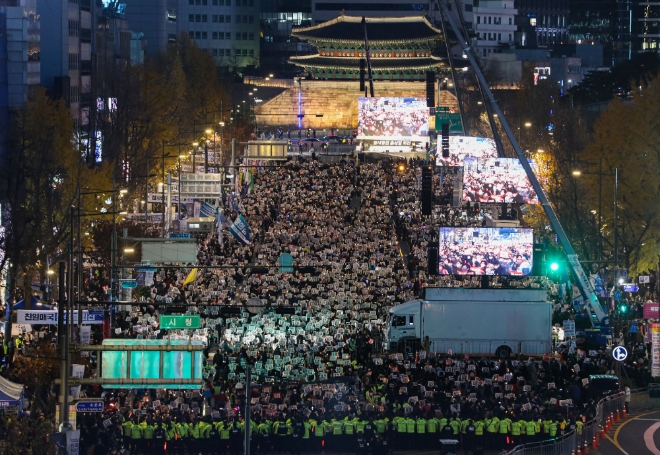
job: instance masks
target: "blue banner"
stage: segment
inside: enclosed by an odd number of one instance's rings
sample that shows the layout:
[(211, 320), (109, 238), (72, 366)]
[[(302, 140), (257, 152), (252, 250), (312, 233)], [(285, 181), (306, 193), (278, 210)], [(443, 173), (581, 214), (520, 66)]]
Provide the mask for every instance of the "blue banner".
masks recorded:
[(243, 245), (247, 245), (251, 243), (250, 232), (246, 220), (240, 214), (229, 229), (230, 233)]
[(203, 217), (211, 218), (215, 218), (216, 214), (216, 208), (212, 205), (206, 202), (204, 202), (200, 207), (200, 215)]

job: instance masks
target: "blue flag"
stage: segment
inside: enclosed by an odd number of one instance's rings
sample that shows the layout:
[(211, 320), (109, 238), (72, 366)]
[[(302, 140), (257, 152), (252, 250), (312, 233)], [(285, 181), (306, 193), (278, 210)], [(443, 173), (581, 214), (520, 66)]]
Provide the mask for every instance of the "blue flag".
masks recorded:
[(238, 215), (238, 216), (232, 225), (229, 229), (230, 233), (243, 245), (247, 245), (251, 243), (251, 237), (247, 222), (242, 215)]
[(68, 455), (67, 446), (67, 442), (66, 433), (57, 433), (48, 435), (49, 440), (53, 442), (61, 453)]

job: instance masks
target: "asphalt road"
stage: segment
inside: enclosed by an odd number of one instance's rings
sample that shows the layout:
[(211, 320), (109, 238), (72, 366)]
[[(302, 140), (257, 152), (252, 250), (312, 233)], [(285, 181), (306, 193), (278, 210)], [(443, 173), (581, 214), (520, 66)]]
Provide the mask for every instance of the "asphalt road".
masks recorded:
[(601, 441), (598, 451), (591, 451), (594, 455), (598, 454), (603, 455), (660, 455), (660, 411), (654, 411), (652, 412), (646, 412), (635, 415), (621, 423), (614, 431), (609, 434), (607, 438)]

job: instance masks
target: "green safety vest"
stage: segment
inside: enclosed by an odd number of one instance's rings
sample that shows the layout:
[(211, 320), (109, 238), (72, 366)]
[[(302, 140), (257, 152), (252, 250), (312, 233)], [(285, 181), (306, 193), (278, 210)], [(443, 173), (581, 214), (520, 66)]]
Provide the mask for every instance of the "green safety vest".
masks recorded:
[(527, 422), (523, 421), (525, 420), (521, 420), (518, 422), (520, 426), (520, 433), (521, 435), (525, 435), (526, 433)]
[(141, 439), (142, 437), (142, 428), (138, 425), (133, 425), (131, 429), (131, 438), (134, 439)]
[(583, 424), (582, 422), (578, 420), (576, 423), (576, 433), (581, 436), (583, 428)]
[(344, 425), (342, 421), (338, 421), (334, 420), (336, 421), (332, 421), (333, 435), (342, 435), (343, 425)]
[(498, 432), (499, 420), (500, 419), (494, 418), (487, 424), (487, 431), (490, 433), (496, 433)]
[(376, 420), (374, 423), (376, 426), (377, 433), (382, 434), (385, 432), (386, 424), (385, 420)]
[(427, 429), (428, 433), (435, 433), (437, 432), (438, 424), (438, 420), (434, 418), (432, 418), (427, 421)]
[(526, 434), (530, 436), (534, 436), (536, 432), (536, 423), (533, 421), (531, 421), (526, 423)]
[(458, 436), (461, 425), (461, 424), (460, 420), (454, 419), (452, 419), (449, 423), (449, 424), (453, 430), (453, 434)]
[(354, 434), (354, 430), (355, 426), (353, 421), (349, 420), (344, 423), (344, 433), (348, 435), (349, 434)]
[(478, 436), (483, 436), (484, 433), (485, 423), (484, 421), (476, 421), (475, 423), (474, 421), (475, 429), (475, 435)]
[(513, 436), (519, 436), (521, 433), (521, 429), (522, 425), (518, 422), (513, 422), (511, 425), (511, 432)]
[(499, 422), (499, 433), (502, 434), (506, 434), (508, 433), (510, 428), (509, 425), (509, 423), (506, 419)]
[(407, 433), (415, 433), (415, 429), (416, 425), (415, 420), (414, 420), (410, 418), (408, 419), (406, 419), (406, 427)]
[(312, 421), (312, 426), (314, 433), (316, 437), (323, 437), (324, 435), (324, 426), (323, 422), (318, 422)]
[(550, 426), (552, 423), (552, 421), (550, 420), (546, 420), (542, 422), (543, 429), (543, 433), (547, 434), (548, 432), (549, 434)]
[(549, 432), (550, 436), (554, 438), (556, 436), (557, 432), (557, 425), (554, 421), (550, 426), (549, 428)]
[(129, 420), (127, 420), (122, 423), (122, 427), (123, 435), (126, 437), (130, 437), (131, 433), (131, 429), (133, 425), (133, 423)]
[(407, 423), (405, 419), (403, 418), (398, 418), (400, 419), (396, 422), (397, 428), (397, 432), (401, 433), (405, 433), (407, 430)]
[(417, 433), (420, 434), (425, 434), (426, 432), (427, 423), (425, 419), (421, 418), (419, 418), (416, 423), (417, 425)]

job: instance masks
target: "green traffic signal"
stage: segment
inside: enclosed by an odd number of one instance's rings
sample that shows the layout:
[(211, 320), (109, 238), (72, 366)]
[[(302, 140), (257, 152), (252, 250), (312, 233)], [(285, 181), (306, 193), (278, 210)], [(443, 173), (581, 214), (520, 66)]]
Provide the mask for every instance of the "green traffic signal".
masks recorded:
[(556, 262), (552, 262), (550, 265), (550, 269), (553, 271), (557, 271), (559, 268), (559, 264)]
[(626, 313), (628, 308), (626, 304), (621, 304), (620, 307), (620, 312), (622, 313)]

